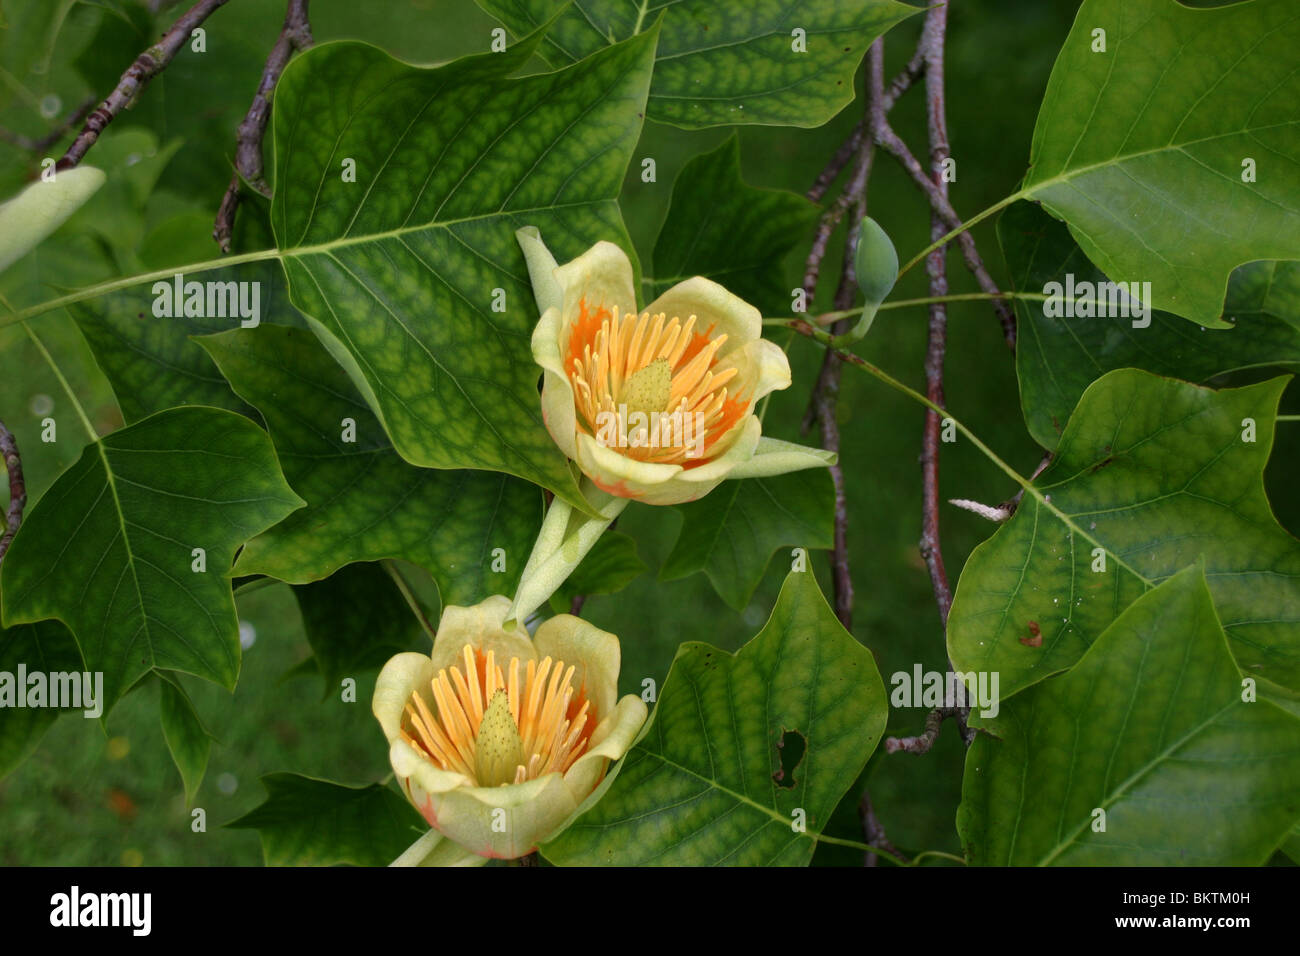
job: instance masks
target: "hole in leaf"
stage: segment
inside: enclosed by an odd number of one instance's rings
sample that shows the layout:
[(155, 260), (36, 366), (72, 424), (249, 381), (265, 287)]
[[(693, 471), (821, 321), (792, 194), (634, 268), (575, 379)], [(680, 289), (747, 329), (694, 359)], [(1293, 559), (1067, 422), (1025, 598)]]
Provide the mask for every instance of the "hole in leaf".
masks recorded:
[(776, 745), (780, 767), (773, 775), (773, 780), (776, 786), (785, 789), (792, 789), (796, 784), (794, 773), (801, 763), (807, 748), (806, 738), (797, 730), (784, 730)]

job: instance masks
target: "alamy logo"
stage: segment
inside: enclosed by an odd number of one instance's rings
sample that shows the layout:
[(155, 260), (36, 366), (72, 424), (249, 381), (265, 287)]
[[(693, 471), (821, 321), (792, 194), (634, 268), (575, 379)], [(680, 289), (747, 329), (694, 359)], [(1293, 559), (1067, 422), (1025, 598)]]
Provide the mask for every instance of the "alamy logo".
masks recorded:
[(84, 717), (97, 719), (103, 712), (103, 672), (28, 672), (25, 663), (18, 663), (17, 672), (0, 671), (0, 708), (40, 708), (83, 709)]
[(890, 682), (894, 689), (890, 695), (890, 703), (894, 708), (922, 707), (931, 709), (969, 705), (973, 708), (979, 708), (982, 717), (995, 718), (1000, 710), (999, 694), (1000, 672), (953, 672), (923, 671), (921, 664), (916, 663), (912, 672), (900, 671), (891, 675)]
[(1050, 318), (1133, 317), (1132, 328), (1147, 328), (1151, 321), (1151, 282), (1075, 282), (1073, 273), (1066, 273), (1065, 284), (1055, 281), (1046, 282), (1042, 293), (1048, 297), (1043, 304), (1043, 316)]
[(254, 328), (260, 323), (260, 281), (185, 281), (183, 274), (177, 273), (171, 282), (163, 280), (154, 283), (151, 290), (154, 296), (152, 310), (155, 317), (164, 318), (184, 317), (209, 318), (239, 317), (242, 328)]
[(151, 929), (151, 893), (81, 893), (78, 886), (73, 885), (69, 893), (56, 893), (51, 898), (50, 925), (54, 927), (131, 927), (134, 936), (149, 936)]

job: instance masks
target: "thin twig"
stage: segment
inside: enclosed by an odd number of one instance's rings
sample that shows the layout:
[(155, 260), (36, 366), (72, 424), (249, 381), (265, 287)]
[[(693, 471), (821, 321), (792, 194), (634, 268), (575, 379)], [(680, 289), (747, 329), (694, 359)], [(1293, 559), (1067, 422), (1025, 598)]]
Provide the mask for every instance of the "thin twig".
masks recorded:
[[(812, 299), (829, 235), (850, 206), (854, 207), (855, 216), (846, 239), (840, 278), (834, 298), (835, 310), (847, 311), (852, 304), (856, 291), (855, 255), (861, 222), (866, 213), (866, 190), (875, 149), (864, 134), (857, 138), (858, 154), (851, 179), (843, 193), (824, 216), (808, 259), (804, 283), (807, 299)], [(831, 558), (836, 616), (847, 630), (851, 630), (854, 596), (847, 541), (847, 495), (842, 466), (837, 463), (829, 468), (834, 488), (834, 534)], [(827, 350), (804, 420), (804, 430), (808, 431), (814, 419), (820, 424), (822, 446), (838, 455), (841, 442), (836, 412), (843, 361), (836, 352)], [(860, 131), (871, 123), (871, 116), (881, 109), (883, 81), (883, 41), (878, 38), (869, 49), (866, 61), (868, 112), (859, 125)], [(833, 334), (843, 334), (851, 320), (845, 316), (832, 325)]]
[(241, 193), (241, 180), (264, 196), (269, 196), (271, 191), (264, 178), (263, 140), (270, 115), (272, 94), (279, 78), (295, 51), (304, 50), (313, 44), (308, 12), (309, 0), (289, 0), (282, 29), (268, 57), (258, 88), (248, 111), (238, 129), (234, 173), (221, 202), (214, 225), (213, 236), (223, 253), (230, 253), (235, 216)]
[[(947, 199), (946, 183), (939, 177), (937, 183), (929, 177), (903, 141), (889, 125), (885, 123), (877, 133), (876, 143), (896, 158), (927, 196), (933, 209), (946, 227), (931, 239), (936, 242), (950, 231), (961, 227), (962, 221)], [(989, 273), (980, 256), (973, 237), (968, 230), (959, 234), (957, 238), (962, 250), (965, 263), (983, 290), (991, 296), (994, 308), (1002, 324), (1005, 339), (1011, 348), (1015, 345), (1016, 327), (1014, 313), (1003, 300), (996, 283)]]
[(95, 96), (89, 97), (51, 130), (43, 136), (35, 139), (11, 131), (0, 126), (0, 140), (4, 140), (21, 149), (35, 153), (40, 153), (58, 141), (72, 129), (82, 122), (97, 102)]
[[(866, 116), (856, 125), (806, 193), (806, 197), (813, 202), (820, 202), (829, 188), (860, 148), (865, 132)], [(888, 113), (899, 99), (924, 72), (924, 62), (919, 49), (910, 62), (892, 81), (880, 100), (882, 113)], [(868, 98), (872, 95), (868, 88)]]
[(228, 0), (200, 0), (176, 21), (159, 42), (140, 54), (123, 74), (117, 86), (101, 104), (90, 113), (81, 132), (55, 167), (58, 172), (76, 166), (95, 142), (103, 130), (123, 110), (130, 106), (150, 80), (164, 70), (191, 36), (192, 31)]
[(860, 120), (855, 126), (850, 134), (820, 173), (806, 194), (806, 198), (814, 202), (820, 202), (831, 185), (847, 165), (851, 158), (859, 151), (864, 133), (864, 120)]
[(0, 452), (8, 475), (10, 498), (6, 518), (6, 529), (0, 537), (0, 560), (1, 562), (21, 524), (26, 498), (25, 484), (19, 451), (14, 437), (4, 424), (0, 421)]
[[(868, 792), (864, 790), (859, 807), (859, 814), (865, 841), (870, 847), (877, 848), (907, 864), (907, 858), (889, 841), (883, 826), (876, 816)], [(878, 862), (878, 855), (869, 851), (864, 854), (864, 867), (875, 867)]]
[[(942, 626), (945, 630), (952, 597), (941, 549), (939, 525), (939, 449), (941, 418), (934, 410), (926, 409), (921, 458), (923, 518), (920, 550), (929, 572)], [(926, 64), (927, 120), (933, 181), (926, 181), (946, 204), (947, 183), (943, 182), (942, 167), (949, 154), (944, 103), (944, 80), (943, 61), (947, 6), (946, 0), (940, 0), (927, 14), (920, 45)], [(945, 406), (943, 375), (946, 349), (947, 307), (942, 301), (930, 304), (925, 373), (927, 398), (937, 406)], [(930, 297), (941, 297), (949, 294), (946, 272), (946, 249), (940, 248), (929, 256), (926, 262)], [(936, 239), (945, 233), (944, 219), (935, 207), (931, 214), (931, 238)]]
[(922, 49), (919, 45), (912, 58), (903, 70), (895, 76), (881, 97), (881, 111), (882, 115), (888, 114), (901, 96), (924, 74), (926, 65)]

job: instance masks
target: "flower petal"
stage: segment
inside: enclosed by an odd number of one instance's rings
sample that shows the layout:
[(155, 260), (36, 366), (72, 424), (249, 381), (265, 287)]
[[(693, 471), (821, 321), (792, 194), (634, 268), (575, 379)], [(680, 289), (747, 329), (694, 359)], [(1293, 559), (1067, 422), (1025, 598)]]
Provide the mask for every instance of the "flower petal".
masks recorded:
[(405, 705), (417, 688), (427, 688), (436, 672), (429, 657), (419, 653), (408, 652), (397, 654), (386, 662), (378, 677), (372, 701), (372, 712), (379, 722), (387, 740), (391, 743), (400, 739), (400, 728)]
[(525, 661), (535, 658), (535, 650), (527, 637), (518, 631), (506, 631), (503, 625), (511, 605), (510, 599), (500, 595), (494, 595), (471, 607), (448, 605), (443, 611), (431, 655), (433, 673), (454, 665), (462, 665), (464, 645), (469, 644), (484, 652), (494, 650), (497, 661), (507, 661), (513, 656)]
[(633, 279), (633, 268), (628, 256), (619, 246), (607, 241), (600, 241), (583, 254), (555, 271), (555, 278), (562, 291), (563, 297), (560, 344), (562, 348), (567, 334), (579, 312), (579, 303), (584, 301), (588, 309), (593, 311), (603, 306), (612, 310), (616, 306), (625, 314), (636, 310), (636, 296)]
[(735, 467), (728, 477), (733, 479), (772, 476), (817, 467), (824, 467), (834, 464), (838, 457), (835, 453), (820, 449), (808, 447), (763, 436), (753, 457)]
[(761, 337), (762, 319), (759, 310), (714, 281), (697, 276), (674, 285), (646, 307), (651, 314), (666, 313), (670, 318), (676, 316), (684, 323), (692, 313), (697, 316), (696, 330), (702, 334), (713, 327), (713, 338), (725, 333), (729, 339), (717, 352), (720, 358)]
[(582, 755), (565, 774), (565, 782), (580, 803), (587, 798), (600, 781), (610, 761), (619, 759), (631, 748), (648, 715), (648, 709), (639, 696), (627, 695), (619, 700), (613, 712), (599, 724), (587, 752)]
[(785, 351), (773, 342), (761, 338), (746, 343), (739, 349), (729, 352), (717, 365), (719, 371), (732, 367), (737, 368), (737, 386), (731, 389), (731, 393), (742, 395), (752, 404), (773, 391), (788, 388), (792, 381), (789, 363)]
[(534, 640), (539, 657), (549, 656), (575, 666), (573, 688), (583, 689), (595, 708), (597, 722), (601, 721), (612, 712), (616, 700), (621, 651), (617, 637), (576, 616), (563, 613), (546, 620), (537, 630)]
[(562, 303), (562, 289), (554, 274), (558, 266), (554, 257), (541, 239), (539, 230), (534, 226), (527, 226), (516, 231), (515, 235), (524, 254), (539, 312), (544, 313), (552, 308), (560, 309)]

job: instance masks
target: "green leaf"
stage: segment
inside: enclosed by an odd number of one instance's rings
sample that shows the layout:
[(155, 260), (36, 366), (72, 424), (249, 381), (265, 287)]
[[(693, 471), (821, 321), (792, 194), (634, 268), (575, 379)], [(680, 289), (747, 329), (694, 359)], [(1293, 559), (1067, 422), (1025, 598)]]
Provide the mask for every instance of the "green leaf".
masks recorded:
[(638, 554), (636, 542), (628, 535), (615, 531), (608, 531), (603, 534), (577, 567), (561, 585), (549, 601), (554, 613), (567, 613), (575, 595), (617, 594), (649, 568)]
[(344, 677), (356, 677), (359, 672), (379, 668), (394, 654), (411, 649), (422, 628), (392, 579), (382, 566), (372, 563), (357, 563), (342, 568), (323, 581), (294, 587), (293, 592), (299, 606), (308, 642), (312, 649), (317, 669), (323, 678), (325, 695), (339, 693)]
[(819, 470), (765, 478), (728, 481), (701, 501), (675, 506), (684, 519), (679, 537), (660, 572), (660, 580), (674, 580), (703, 570), (722, 600), (738, 611), (744, 609), (761, 580), (774, 552), (785, 548), (828, 549), (833, 545), (834, 491), (829, 472)]
[[(788, 575), (768, 624), (734, 655), (696, 641), (681, 645), (649, 723), (603, 797), (541, 851), (550, 861), (563, 865), (805, 865), (811, 859), (819, 833), (883, 735), (888, 709), (884, 687), (871, 653), (844, 630), (828, 607), (810, 571)], [(802, 818), (807, 830), (794, 828)]]
[[(1300, 721), (1267, 700), (1247, 702), (1201, 569), (1192, 567), (1176, 575), (1128, 606), (1068, 673), (1045, 682), (1004, 703), (988, 734), (978, 736), (968, 753), (958, 825), (970, 862), (984, 865), (1169, 866), (1258, 865), (1264, 863), (1300, 817)], [(1094, 830), (1097, 809), (1105, 810), (1104, 831)]]
[[(1270, 451), (1276, 406), (1288, 379), (1280, 378), (1248, 387), (1215, 391), (1127, 369), (1110, 372), (1088, 387), (1067, 424), (1052, 465), (1034, 482), (1012, 517), (974, 551), (963, 569), (948, 622), (948, 652), (958, 671), (997, 671), (1004, 698), (1076, 662), (1123, 610), (1143, 592), (1202, 558), (1206, 574), (1238, 665), (1249, 675), (1296, 691), (1300, 681), (1300, 543), (1277, 524), (1263, 490), (1262, 473)], [(1029, 646), (1032, 624), (1040, 628), (1041, 646)], [(1254, 422), (1254, 441), (1246, 441), (1248, 418)]]
[(324, 866), (344, 863), (360, 866), (385, 866), (393, 860), (428, 828), (417, 814), (399, 795), (379, 784), (356, 788), (290, 773), (271, 773), (260, 778), (269, 793), (266, 801), (254, 810), (225, 826), (237, 829), (257, 829), (267, 866)]
[(751, 187), (741, 177), (738, 137), (731, 136), (716, 149), (689, 159), (675, 180), (669, 210), (654, 247), (655, 278), (646, 280), (648, 302), (682, 280), (699, 275), (715, 280), (765, 313), (789, 313), (791, 284), (781, 266), (788, 252), (809, 237), (820, 213), (817, 206), (795, 193)]
[[(1228, 313), (1239, 317), (1234, 329), (1200, 329), (1167, 312), (1151, 311), (1149, 327), (1133, 327), (1146, 320), (1127, 316), (1064, 317), (1047, 315), (1044, 302), (1016, 300), (1019, 329), (1016, 362), (1025, 419), (1031, 434), (1043, 447), (1054, 449), (1069, 416), (1088, 384), (1109, 370), (1130, 367), (1201, 383), (1225, 372), (1258, 366), (1300, 363), (1300, 329), (1262, 310), (1267, 291), (1248, 275), (1229, 291)], [(1108, 278), (1087, 259), (1062, 224), (1031, 203), (1020, 202), (1007, 209), (998, 222), (998, 235), (1016, 290), (1040, 293), (1050, 281), (1064, 285), (1069, 274), (1075, 284), (1105, 282)], [(1237, 304), (1259, 307), (1254, 311), (1237, 310)]]
[(203, 727), (187, 694), (177, 678), (164, 671), (156, 671), (160, 692), (159, 707), (162, 728), (167, 747), (181, 775), (185, 791), (187, 805), (192, 805), (204, 775), (209, 757), (211, 737)]
[[(73, 630), (89, 670), (104, 672), (105, 714), (130, 685), (154, 666), (195, 674), (232, 689), (239, 669), (238, 628), (228, 571), (237, 547), (302, 504), (282, 480), (268, 436), (244, 417), (211, 407), (184, 407), (161, 412), (88, 445), (77, 462), (56, 480), (24, 521), (4, 561), (0, 579), (5, 597), (4, 621), (7, 626), (57, 618)], [(205, 548), (206, 571), (194, 572), (194, 548)]]
[[(26, 673), (83, 672), (84, 666), (75, 641), (67, 628), (57, 621), (44, 621), (33, 624), (21, 624), (0, 630), (0, 674), (12, 675), (14, 694), (26, 694), (27, 688), (18, 683), (19, 666), (23, 667)], [(0, 780), (12, 772), (34, 751), (45, 733), (60, 715), (68, 711), (50, 707), (16, 707), (16, 700), (0, 707)], [(83, 707), (77, 714), (85, 714)]]
[[(541, 522), (541, 500), (536, 487), (497, 472), (433, 470), (414, 466), (398, 457), (379, 423), (339, 367), (310, 332), (286, 327), (262, 326), (198, 339), (238, 393), (264, 415), (287, 481), (309, 505), (250, 542), (237, 561), (236, 574), (264, 574), (299, 585), (322, 579), (349, 563), (401, 557), (428, 570), (436, 580), (444, 603), (471, 605), (494, 593), (512, 593)], [(504, 552), (505, 572), (493, 570), (496, 548)]]
[[(1291, 0), (1256, 0), (1208, 9), (1194, 9), (1172, 0), (1085, 0), (1053, 68), (1035, 129), (1029, 169), (1020, 195), (1041, 200), (1053, 215), (1063, 218), (1086, 255), (1114, 281), (1150, 281), (1153, 305), (1206, 326), (1219, 325), (1229, 275), (1235, 267), (1254, 260), (1296, 258), (1300, 243), (1300, 73), (1294, 69), (1294, 51), (1300, 43), (1300, 8)], [(1256, 161), (1255, 182), (1243, 182), (1244, 160)], [(1105, 52), (1094, 52), (1096, 30), (1105, 30)]]
[[(568, 64), (649, 28), (662, 14), (662, 33), (647, 108), (652, 119), (690, 129), (739, 123), (814, 127), (822, 125), (853, 100), (855, 71), (871, 41), (918, 10), (890, 0), (859, 0), (848, 4), (832, 0), (804, 0), (796, 5), (767, 0), (677, 0), (654, 7), (647, 0), (478, 0), (480, 6), (520, 36), (560, 14), (539, 52), (553, 65)], [(803, 29), (805, 53), (796, 50), (795, 29)]]
[(1262, 316), (1277, 318), (1300, 330), (1300, 261), (1261, 261), (1239, 267), (1230, 278), (1225, 314), (1229, 320), (1234, 321)]
[[(276, 184), (271, 217), (295, 302), (382, 421), (400, 455), (418, 466), (504, 471), (543, 485), (586, 512), (572, 469), (543, 427), (537, 390), (540, 371), (531, 358), (530, 337), (538, 318), (528, 273), (513, 232), (524, 225), (537, 226), (560, 262), (573, 258), (603, 238), (632, 249), (615, 200), (640, 129), (656, 34), (651, 31), (561, 71), (512, 79), (504, 75), (526, 62), (536, 40), (516, 44), (510, 52), (468, 57), (434, 69), (415, 68), (361, 43), (335, 43), (316, 47), (289, 64), (277, 87), (274, 119)], [(356, 182), (342, 176), (345, 160), (356, 161)]]

